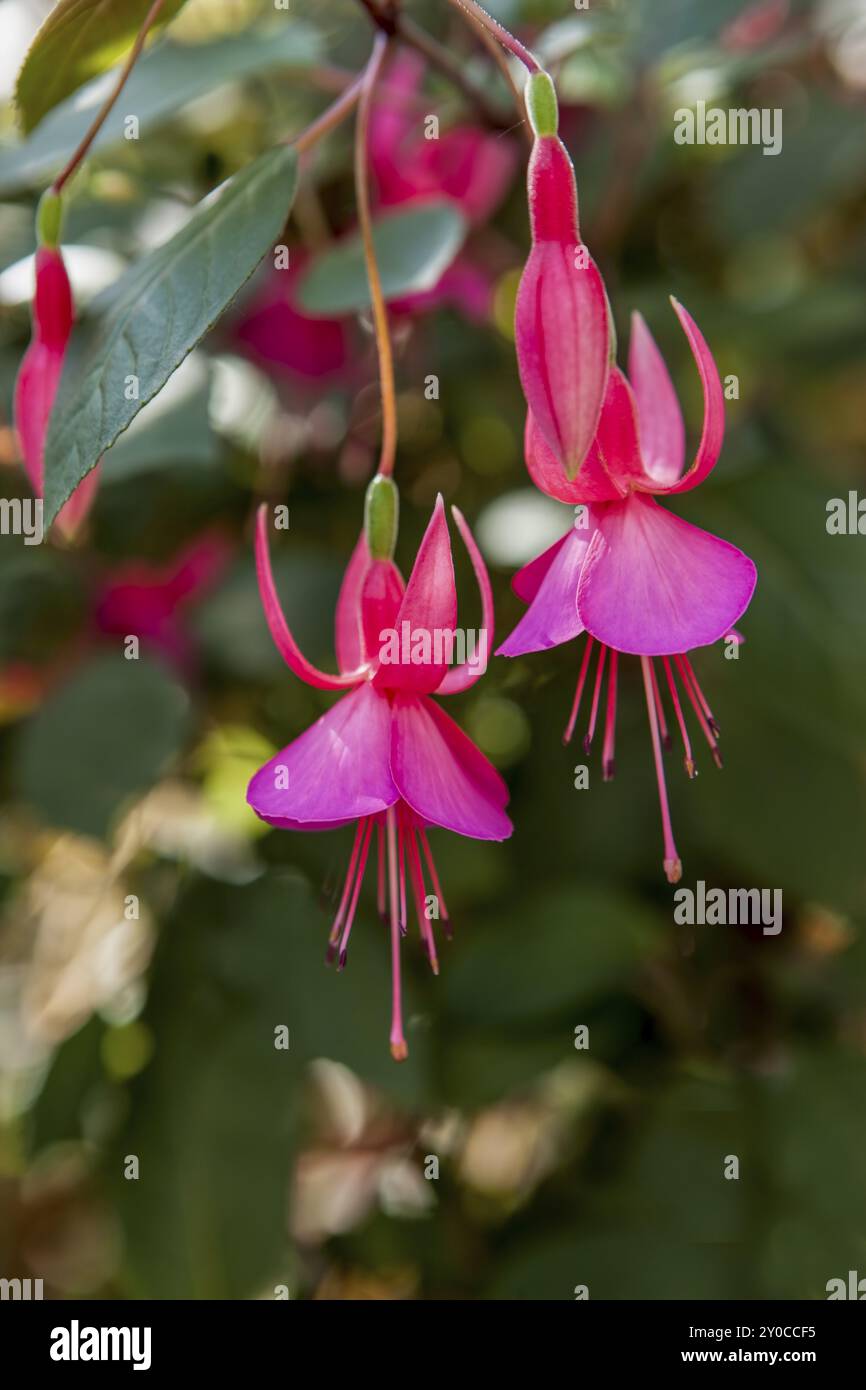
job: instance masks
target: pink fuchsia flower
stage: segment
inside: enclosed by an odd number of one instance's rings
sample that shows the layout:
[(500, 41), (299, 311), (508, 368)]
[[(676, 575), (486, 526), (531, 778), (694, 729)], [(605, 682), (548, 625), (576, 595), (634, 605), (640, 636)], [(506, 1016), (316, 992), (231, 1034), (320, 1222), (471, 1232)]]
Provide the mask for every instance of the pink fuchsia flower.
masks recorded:
[(524, 393), (539, 433), (569, 479), (578, 473), (597, 429), (610, 366), (611, 346), (610, 314), (602, 278), (580, 237), (576, 182), (570, 158), (556, 132), (558, 119), (554, 87), (546, 73), (537, 73), (528, 78), (526, 90), (527, 109), (536, 135), (528, 169), (528, 192), (532, 247), (520, 281), (516, 303), (515, 332), (519, 371)]
[(370, 162), (377, 189), (379, 207), (391, 207), (431, 197), (446, 197), (455, 202), (471, 225), (478, 225), (488, 219), (502, 200), (516, 169), (516, 153), (510, 141), (468, 125), (455, 126), (431, 139), (424, 134), (426, 113), (420, 92), (425, 63), (416, 53), (405, 49), (395, 56), (372, 112), (370, 126)]
[(184, 614), (188, 607), (215, 585), (225, 570), (231, 551), (227, 537), (211, 530), (196, 538), (181, 550), (169, 565), (157, 567), (140, 561), (134, 561), (115, 570), (106, 578), (97, 594), (94, 607), (94, 621), (100, 632), (124, 637), (132, 635), (161, 654), (184, 675), (189, 675), (195, 666), (193, 647), (184, 625)]
[(347, 319), (311, 317), (298, 308), (295, 301), (296, 285), (310, 259), (302, 253), (292, 253), (292, 266), (285, 270), (273, 270), (234, 329), (234, 338), (262, 364), (277, 373), (301, 378), (306, 382), (328, 382), (346, 375), (349, 364), (349, 323)]
[[(700, 330), (682, 306), (672, 301), (697, 362), (704, 395), (704, 428), (694, 461), (684, 473), (685, 435), (679, 404), (661, 354), (641, 316), (633, 316), (628, 379), (615, 367), (611, 373), (598, 432), (578, 479), (570, 480), (529, 416), (526, 435), (527, 466), (537, 486), (547, 494), (580, 507), (579, 524), (516, 575), (512, 586), (530, 608), (498, 651), (506, 657), (546, 649), (587, 634), (565, 742), (572, 736), (587, 681), (593, 648), (599, 647), (584, 748), (589, 752), (599, 716), (606, 666), (608, 678), (604, 717), (603, 773), (606, 781), (613, 776), (618, 664), (620, 654), (640, 657), (663, 823), (665, 873), (672, 883), (680, 879), (681, 863), (673, 838), (662, 761), (662, 745), (669, 746), (668, 724), (676, 722), (683, 740), (686, 771), (694, 777), (695, 765), (684, 711), (689, 705), (719, 767), (718, 728), (690, 661), (689, 651), (728, 637), (741, 640), (733, 627), (751, 601), (756, 581), (756, 566), (741, 550), (671, 514), (653, 498), (690, 491), (707, 477), (719, 457), (724, 433), (724, 399), (717, 368)], [(655, 661), (660, 660), (673, 718), (668, 720)]]
[[(33, 308), (33, 330), (31, 342), (22, 360), (15, 387), (14, 416), (26, 471), (37, 498), (44, 496), (44, 449), (49, 419), (59, 385), (74, 318), (71, 288), (62, 255), (53, 232), (59, 234), (59, 200), (49, 193), (40, 205), (39, 226), (42, 234), (55, 205), (53, 226), (48, 223), (48, 244), (40, 244), (36, 254), (36, 287)], [(76, 532), (92, 503), (98, 484), (98, 469), (94, 469), (77, 487), (58, 515), (56, 523), (61, 532), (69, 538)]]
[[(508, 839), (513, 829), (506, 813), (508, 788), (491, 764), (432, 697), (469, 689), (484, 671), (483, 661), (450, 666), (434, 640), (420, 659), (411, 660), (417, 638), (455, 632), (457, 601), (450, 541), (443, 503), (438, 499), (407, 584), (390, 557), (372, 551), (363, 532), (347, 567), (337, 605), (335, 640), (339, 674), (331, 675), (312, 666), (300, 652), (279, 605), (269, 560), (266, 508), (259, 509), (256, 537), (256, 558), (261, 598), (271, 634), (286, 663), (303, 681), (319, 689), (348, 692), (310, 728), (263, 766), (250, 781), (247, 800), (258, 815), (274, 827), (313, 832), (355, 823), (355, 837), (344, 888), (330, 934), (328, 955), (343, 967), (374, 837), (379, 912), (390, 927), (392, 970), (391, 1054), (399, 1061), (407, 1056), (401, 1008), (400, 937), (406, 934), (410, 893), (422, 941), (434, 972), (439, 973), (432, 921), (441, 914), (447, 930), (448, 916), (427, 834), (430, 825), (483, 841)], [(482, 596), (484, 651), (493, 627), (492, 595), (486, 568), (463, 516), (454, 508), (454, 518), (469, 551)], [(386, 660), (386, 638), (411, 633), (410, 644), (401, 643), (395, 660)], [(431, 890), (436, 911), (428, 916)]]

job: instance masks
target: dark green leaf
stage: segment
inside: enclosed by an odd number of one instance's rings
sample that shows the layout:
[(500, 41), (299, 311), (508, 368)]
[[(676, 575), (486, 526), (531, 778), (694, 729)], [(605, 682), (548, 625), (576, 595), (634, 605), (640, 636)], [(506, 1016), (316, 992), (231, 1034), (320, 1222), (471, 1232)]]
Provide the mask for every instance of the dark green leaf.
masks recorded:
[[(236, 175), (217, 196), (206, 199), (176, 236), (132, 267), (93, 307), (93, 312), (75, 338), (51, 418), (46, 448), (46, 525), (74, 489), (218, 319), (279, 236), (290, 209), (296, 182), (296, 156), (286, 147), (273, 149)], [(137, 399), (127, 399), (134, 389), (137, 378)]]

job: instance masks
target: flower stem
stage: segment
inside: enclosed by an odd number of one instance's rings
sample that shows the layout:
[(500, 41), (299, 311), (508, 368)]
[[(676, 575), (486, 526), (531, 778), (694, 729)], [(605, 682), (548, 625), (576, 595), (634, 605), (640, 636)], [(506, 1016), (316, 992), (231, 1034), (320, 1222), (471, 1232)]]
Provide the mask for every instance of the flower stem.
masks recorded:
[(521, 61), (530, 73), (542, 71), (541, 66), (530, 51), (480, 5), (474, 0), (449, 0), (453, 6), (469, 15), (496, 37), (505, 48)]
[(484, 91), (467, 78), (460, 62), (448, 49), (408, 16), (396, 11), (385, 13), (374, 0), (359, 0), (373, 22), (385, 35), (398, 37), (404, 43), (418, 52), (474, 105), (487, 125), (501, 131), (510, 128), (510, 123), (496, 104), (491, 102)]
[(156, 21), (166, 0), (153, 0), (132, 47), (115, 84), (68, 163), (54, 181), (52, 191), (58, 194), (83, 161), (120, 95), (143, 48), (150, 29)]
[(296, 137), (292, 137), (284, 143), (292, 145), (299, 153), (303, 154), (343, 121), (351, 112), (358, 102), (361, 95), (365, 74), (363, 73), (348, 85), (336, 100)]
[(386, 32), (378, 32), (372, 54), (361, 79), (355, 137), (354, 170), (357, 208), (372, 306), (374, 327), (378, 355), (383, 424), (381, 449), (378, 470), (379, 475), (389, 476), (393, 473), (397, 439), (397, 422), (393, 359), (387, 313), (373, 239), (367, 165), (369, 122), (373, 96), (389, 41)]

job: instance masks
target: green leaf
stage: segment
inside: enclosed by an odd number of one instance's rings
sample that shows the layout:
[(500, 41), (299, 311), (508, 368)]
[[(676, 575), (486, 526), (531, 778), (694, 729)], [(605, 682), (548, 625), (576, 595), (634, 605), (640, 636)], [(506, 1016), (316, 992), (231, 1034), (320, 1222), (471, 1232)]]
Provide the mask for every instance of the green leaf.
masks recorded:
[[(92, 78), (110, 68), (132, 45), (154, 0), (59, 0), (37, 33), (18, 75), (15, 94), (22, 128), (27, 134), (60, 102)], [(156, 22), (161, 25), (173, 19), (186, 0), (167, 0)]]
[[(49, 427), (46, 446), (45, 487), (46, 523), (54, 518), (65, 500), (215, 323), (283, 231), (296, 186), (296, 155), (284, 146), (267, 153), (232, 178), (215, 199), (212, 195), (199, 204), (190, 221), (169, 241), (134, 266), (92, 306), (93, 313), (74, 336)], [(137, 378), (137, 399), (130, 399), (130, 378)]]
[[(466, 233), (464, 218), (454, 204), (447, 200), (434, 200), (420, 206), (381, 215), (374, 223), (373, 237), (386, 300), (433, 289), (458, 252)], [(371, 305), (360, 234), (352, 234), (315, 258), (299, 282), (298, 297), (301, 307), (312, 315), (329, 316), (360, 311)]]
[[(282, 884), (280, 914), (260, 911), (257, 889), (224, 898), (222, 887), (199, 881), (183, 898), (162, 936), (150, 983), (144, 1021), (154, 1040), (153, 1062), (130, 1084), (128, 1119), (113, 1145), (108, 1170), (126, 1240), (125, 1278), (135, 1296), (166, 1299), (251, 1297), (287, 1279), (289, 1253), (286, 1226), (286, 1204), (296, 1121), (299, 1061), (295, 1046), (295, 1016), (285, 989), (297, 971), (291, 928), (318, 917), (306, 884), (296, 877)], [(127, 1154), (136, 1154), (140, 1164), (138, 1181), (125, 1181), (122, 1168)], [(289, 1028), (289, 1049), (276, 1048), (275, 1028)]]
[(18, 783), (21, 796), (47, 824), (101, 837), (124, 802), (153, 785), (179, 751), (186, 730), (188, 703), (186, 694), (161, 667), (144, 660), (126, 661), (119, 646), (115, 654), (93, 660), (48, 698), (24, 730), (18, 752)]
[(449, 1008), (463, 1018), (484, 1024), (525, 1023), (568, 1011), (610, 991), (626, 989), (641, 964), (665, 939), (653, 912), (622, 892), (589, 888), (552, 889), (498, 919), (488, 933), (477, 931), (462, 946), (444, 977)]
[[(125, 86), (123, 101), (113, 109), (92, 145), (90, 152), (115, 145), (123, 141), (125, 114), (134, 111), (143, 129), (151, 132), (181, 108), (227, 84), (254, 74), (260, 76), (281, 67), (304, 67), (318, 60), (322, 45), (314, 28), (292, 19), (273, 31), (252, 31), (224, 39), (193, 45), (162, 41), (141, 57)], [(58, 169), (85, 133), (104, 97), (106, 85), (101, 77), (53, 110), (27, 140), (0, 149), (0, 193), (7, 193), (44, 180)]]

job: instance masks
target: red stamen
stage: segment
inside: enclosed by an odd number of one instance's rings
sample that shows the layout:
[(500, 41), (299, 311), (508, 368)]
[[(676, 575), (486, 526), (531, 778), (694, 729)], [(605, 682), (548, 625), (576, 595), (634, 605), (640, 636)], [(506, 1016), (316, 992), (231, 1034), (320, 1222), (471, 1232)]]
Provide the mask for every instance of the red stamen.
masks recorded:
[(593, 636), (588, 636), (584, 651), (572, 707), (568, 722), (563, 738), (563, 743), (568, 744), (572, 737), (580, 705), (594, 640)]
[(664, 871), (669, 882), (673, 884), (680, 880), (682, 873), (682, 865), (673, 838), (664, 772), (656, 702), (653, 687), (651, 658), (640, 656), (657, 780), (664, 841)]
[(364, 819), (360, 819), (357, 824), (355, 836), (344, 888), (335, 918), (330, 932), (326, 958), (328, 964), (333, 962), (346, 908), (352, 887), (360, 846), (366, 823)]
[(614, 777), (615, 769), (614, 753), (615, 749), (615, 732), (617, 697), (618, 661), (618, 654), (615, 650), (611, 650), (611, 658), (608, 678), (608, 682), (604, 739), (602, 757), (603, 779), (608, 782)]
[(427, 865), (439, 907), (442, 926), (446, 936), (450, 939), (453, 933), (448, 912), (431, 848), (428, 841), (426, 830), (423, 826), (419, 825), (417, 829), (418, 837), (423, 848)]
[(692, 686), (687, 666), (682, 656), (676, 655), (674, 659), (677, 665), (685, 689), (696, 715), (717, 767), (722, 768), (722, 762), (716, 739), (709, 725), (697, 695)]
[(714, 716), (706, 698), (699, 684), (693, 667), (687, 655), (683, 654), (682, 660), (689, 674), (694, 689), (707, 719), (710, 728), (716, 738), (720, 737), (720, 727)]
[(406, 832), (404, 823), (405, 815), (403, 804), (398, 802), (398, 818), (397, 822), (398, 840), (399, 884), (400, 914), (400, 926), (401, 936), (405, 937), (408, 929), (405, 860), (405, 836)]
[(651, 661), (650, 669), (653, 693), (656, 709), (662, 745), (666, 751), (670, 751), (672, 747), (672, 741), (668, 729), (654, 665)]
[(378, 855), (377, 878), (377, 909), (380, 917), (384, 924), (388, 926), (386, 891), (385, 856), (385, 835), (381, 818), (377, 823), (377, 849)]
[(361, 846), (357, 872), (350, 905), (348, 911), (340, 945), (338, 965), (338, 970), (342, 971), (345, 967), (347, 954), (347, 947), (355, 915), (366, 866), (373, 827), (373, 817), (367, 817), (365, 823), (365, 835)]
[(676, 685), (675, 679), (668, 656), (663, 656), (663, 661), (670, 693), (684, 746), (685, 754), (685, 768), (689, 777), (693, 779), (698, 775), (694, 760), (689, 736)]
[(408, 843), (409, 865), (419, 927), (433, 973), (439, 975), (439, 968), (432, 925), (426, 914), (426, 896), (422, 865), (414, 833), (410, 827), (408, 835)]
[(393, 806), (386, 811), (390, 913), (390, 929), (392, 968), (392, 1019), (390, 1035), (390, 1047), (393, 1058), (399, 1062), (408, 1057), (408, 1048), (403, 1033), (400, 952), (400, 928), (398, 912), (397, 852), (396, 835), (396, 816)]
[(594, 736), (599, 705), (602, 680), (608, 648), (601, 644), (594, 685), (590, 716), (589, 726), (583, 742), (584, 750), (586, 754), (590, 753), (592, 741)]

